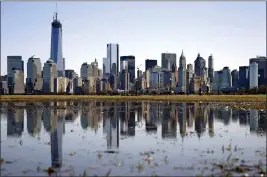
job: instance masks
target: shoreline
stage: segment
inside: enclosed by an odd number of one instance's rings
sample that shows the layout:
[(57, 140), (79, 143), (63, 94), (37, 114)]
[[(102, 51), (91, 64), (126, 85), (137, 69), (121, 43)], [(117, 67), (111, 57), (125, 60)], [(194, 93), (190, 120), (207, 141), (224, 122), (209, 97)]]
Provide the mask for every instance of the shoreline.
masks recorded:
[(266, 95), (200, 95), (147, 95), (131, 96), (109, 95), (1, 95), (0, 98), (1, 102), (18, 101), (65, 101), (88, 100), (107, 100), (130, 101), (166, 101), (189, 102), (199, 102), (197, 101), (206, 102), (251, 102), (266, 103)]
[(32, 103), (36, 102), (59, 101), (59, 102), (64, 101), (107, 101), (126, 102), (124, 101), (131, 102), (138, 102), (142, 101), (149, 102), (154, 102), (158, 101), (163, 102), (180, 103), (178, 102), (195, 103), (211, 103), (216, 104), (216, 107), (222, 107), (220, 108), (228, 107), (232, 109), (252, 109), (265, 110), (267, 109), (266, 102), (266, 95), (200, 95), (142, 95), (136, 96), (104, 95), (3, 95), (0, 97), (1, 103), (5, 103), (12, 102), (10, 103), (30, 102)]

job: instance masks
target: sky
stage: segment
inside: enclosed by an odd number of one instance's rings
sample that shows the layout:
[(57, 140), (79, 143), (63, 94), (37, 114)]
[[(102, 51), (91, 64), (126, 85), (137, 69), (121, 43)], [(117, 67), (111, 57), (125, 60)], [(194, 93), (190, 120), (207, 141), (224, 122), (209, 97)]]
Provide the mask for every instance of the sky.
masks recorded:
[[(193, 63), (199, 53), (205, 60), (208, 67), (208, 58), (211, 53), (214, 58), (214, 66), (215, 70), (220, 70), (225, 66), (229, 66), (231, 70), (236, 69), (240, 66), (244, 66), (249, 64), (249, 58), (257, 57), (256, 55), (266, 56), (266, 2), (229, 2), (211, 2), (207, 1), (199, 2), (186, 2), (172, 1), (166, 2), (162, 1), (130, 2), (112, 1), (92, 2), (57, 2), (58, 17), (62, 24), (63, 36), (63, 56), (66, 60), (66, 69), (74, 69), (80, 76), (80, 68), (83, 62), (92, 63), (96, 57), (102, 70), (102, 59), (107, 56), (106, 45), (109, 43), (118, 43), (120, 48), (119, 56), (128, 55), (134, 55), (136, 58), (136, 67), (141, 65), (140, 69), (144, 71), (145, 63), (145, 59), (158, 59), (158, 65), (161, 65), (161, 53), (168, 52), (177, 54), (177, 66), (179, 63), (179, 58), (183, 49), (187, 64)], [(28, 2), (2, 2), (1, 11), (1, 74), (2, 75), (7, 73), (7, 56), (12, 55), (19, 55), (23, 57), (26, 78), (27, 61), (33, 54), (40, 58), (43, 64), (50, 58), (51, 28), (51, 24), (53, 19), (53, 15), (56, 10), (56, 2), (38, 2), (30, 1)]]

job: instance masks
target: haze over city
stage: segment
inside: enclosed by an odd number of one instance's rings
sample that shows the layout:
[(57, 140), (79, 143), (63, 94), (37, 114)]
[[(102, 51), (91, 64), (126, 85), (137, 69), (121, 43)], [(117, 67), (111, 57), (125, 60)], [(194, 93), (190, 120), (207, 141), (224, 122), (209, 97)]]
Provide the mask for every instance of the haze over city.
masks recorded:
[[(266, 6), (265, 2), (155, 2), (117, 2), (57, 2), (58, 18), (62, 24), (63, 34), (63, 56), (66, 60), (66, 69), (73, 69), (79, 74), (82, 62), (92, 63), (96, 57), (101, 67), (103, 57), (107, 56), (106, 44), (111, 43), (118, 43), (120, 46), (120, 56), (127, 55), (134, 55), (136, 58), (136, 66), (142, 65), (140, 69), (144, 71), (144, 59), (157, 59), (160, 66), (161, 61), (161, 53), (167, 52), (174, 53), (179, 57), (183, 51), (188, 63), (194, 63), (198, 53), (207, 60), (209, 55), (213, 53), (214, 59), (214, 70), (219, 70), (228, 65), (232, 69), (238, 69), (238, 66), (249, 65), (249, 58), (257, 57), (255, 55), (266, 55)], [(56, 2), (3, 2), (1, 14), (2, 18), (2, 35), (1, 70), (3, 75), (7, 73), (6, 63), (8, 55), (20, 55), (25, 62), (33, 55), (39, 56), (43, 64), (50, 58), (51, 32), (51, 23), (53, 19), (53, 14), (56, 9)], [(24, 62), (24, 67), (26, 71), (26, 63)]]

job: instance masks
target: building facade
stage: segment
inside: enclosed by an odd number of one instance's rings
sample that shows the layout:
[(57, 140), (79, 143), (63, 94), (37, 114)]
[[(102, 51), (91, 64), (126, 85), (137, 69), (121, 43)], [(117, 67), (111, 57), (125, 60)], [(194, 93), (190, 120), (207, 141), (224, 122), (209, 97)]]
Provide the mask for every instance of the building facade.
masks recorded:
[(173, 69), (172, 68), (175, 64), (176, 66), (176, 54), (174, 53), (162, 53), (161, 56), (161, 64), (162, 68), (169, 70), (169, 71)]
[(237, 88), (238, 88), (239, 80), (239, 73), (237, 69), (236, 69), (231, 72), (232, 82), (232, 87)]
[(254, 62), (252, 63), (250, 63), (249, 70), (249, 87), (250, 89), (254, 88), (258, 88), (258, 63)]
[(43, 70), (43, 92), (46, 93), (54, 93), (54, 79), (58, 77), (58, 72), (57, 65), (53, 60), (49, 59), (44, 65)]
[(135, 56), (130, 55), (128, 56), (121, 56), (120, 59), (121, 63), (123, 61), (127, 61), (128, 63), (128, 71), (130, 75), (130, 83), (134, 83), (135, 75)]
[(150, 70), (156, 66), (157, 66), (157, 60), (151, 59), (146, 59), (145, 62), (145, 70)]
[(65, 75), (65, 62), (63, 58), (62, 45), (62, 25), (58, 19), (57, 18), (57, 13), (55, 13), (55, 17), (53, 17), (52, 27), (51, 34), (51, 48), (50, 59), (54, 61), (57, 65), (58, 71), (58, 76), (60, 77), (64, 77)]
[(212, 55), (210, 55), (208, 59), (208, 77), (210, 78), (210, 82), (214, 81), (213, 80), (214, 72), (214, 60)]
[(239, 89), (244, 88), (244, 89), (248, 89), (249, 87), (249, 67), (247, 66), (240, 66), (239, 69)]
[(7, 56), (7, 73), (8, 81), (7, 79), (8, 85), (12, 85), (13, 83), (12, 84), (12, 79), (11, 77), (13, 73), (13, 71), (11, 70), (17, 69), (15, 70), (20, 70), (24, 72), (24, 61), (22, 60), (22, 56)]
[(12, 93), (15, 94), (21, 94), (25, 93), (24, 77), (24, 72), (22, 70), (12, 69), (12, 75), (11, 73), (12, 83), (11, 87), (12, 89)]
[(254, 62), (258, 64), (258, 75), (259, 73), (258, 83), (259, 87), (261, 85), (265, 85), (267, 80), (266, 76), (267, 74), (267, 58), (263, 56), (258, 56), (255, 58), (251, 58), (249, 61), (250, 64)]
[[(110, 67), (109, 65), (110, 70), (110, 74), (117, 75), (119, 74), (119, 68), (120, 70), (119, 63), (119, 45), (117, 44), (107, 44), (107, 58), (108, 62), (106, 62), (107, 64), (110, 63)], [(107, 65), (105, 69), (109, 68), (108, 67)]]
[(40, 58), (36, 57), (37, 56), (33, 56), (29, 58), (27, 64), (27, 70), (26, 87), (30, 90), (28, 91), (32, 91), (36, 82), (39, 81), (42, 77), (42, 66)]

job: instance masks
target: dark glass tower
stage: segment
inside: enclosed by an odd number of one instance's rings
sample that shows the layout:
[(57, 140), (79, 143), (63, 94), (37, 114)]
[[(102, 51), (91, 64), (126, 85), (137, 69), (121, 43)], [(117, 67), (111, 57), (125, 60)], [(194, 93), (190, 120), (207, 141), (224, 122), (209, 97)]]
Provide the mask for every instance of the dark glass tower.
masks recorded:
[(51, 51), (50, 56), (51, 60), (52, 60), (57, 64), (58, 70), (58, 76), (60, 77), (64, 77), (65, 75), (65, 63), (63, 58), (62, 49), (62, 25), (58, 19), (57, 18), (57, 13), (55, 13), (55, 17), (53, 17), (52, 27), (51, 38)]

